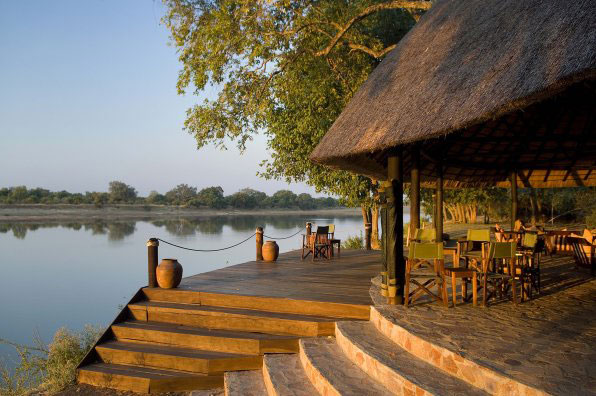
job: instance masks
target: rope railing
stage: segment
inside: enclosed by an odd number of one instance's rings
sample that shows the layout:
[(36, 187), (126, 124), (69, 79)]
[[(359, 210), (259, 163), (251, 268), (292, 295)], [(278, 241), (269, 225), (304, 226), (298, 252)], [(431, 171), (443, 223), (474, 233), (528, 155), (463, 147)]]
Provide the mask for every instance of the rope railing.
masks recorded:
[(160, 238), (156, 238), (157, 240), (167, 244), (181, 249), (198, 252), (215, 252), (227, 250), (240, 245), (244, 243), (253, 238), (256, 234), (257, 233), (253, 233), (252, 235), (245, 239), (233, 245), (222, 248), (214, 249), (200, 249), (190, 248), (178, 245)]
[(283, 237), (274, 237), (263, 234), (264, 237), (267, 238), (274, 240), (281, 240), (288, 239), (295, 236), (304, 230), (304, 228), (300, 228), (297, 232), (289, 236)]
[[(160, 238), (154, 238), (159, 241), (169, 245), (175, 247), (186, 250), (198, 252), (215, 252), (227, 250), (238, 246), (248, 241), (254, 237), (258, 233), (254, 233), (242, 241), (226, 247), (214, 249), (201, 249), (191, 248), (179, 245), (165, 240)], [(301, 232), (302, 232), (304, 228), (300, 228), (297, 232), (291, 235), (283, 237), (274, 237), (262, 234), (265, 237), (274, 240), (283, 240), (288, 239), (295, 236)]]

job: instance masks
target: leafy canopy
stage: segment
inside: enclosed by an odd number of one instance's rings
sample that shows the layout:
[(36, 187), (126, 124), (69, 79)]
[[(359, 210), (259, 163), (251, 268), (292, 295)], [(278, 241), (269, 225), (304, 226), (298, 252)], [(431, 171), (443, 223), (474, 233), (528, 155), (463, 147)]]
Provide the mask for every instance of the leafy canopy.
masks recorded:
[(309, 162), (308, 156), (355, 92), (380, 60), (414, 24), (419, 12), (430, 7), (430, 2), (356, 0), (352, 1), (323, 0), (319, 1), (299, 0), (163, 0), (169, 10), (163, 20), (171, 32), (173, 44), (178, 48), (182, 65), (177, 86), (180, 94), (191, 88), (196, 95), (211, 87), (217, 89), (217, 97), (188, 109), (184, 128), (196, 138), (198, 149), (209, 143), (223, 148), (231, 140), (242, 150), (255, 134), (265, 133), (272, 158), (262, 162), (261, 176), (295, 182), (306, 182), (320, 191), (339, 195), (347, 204), (357, 204), (369, 199), (372, 186), (370, 179), (341, 171), (333, 171)]

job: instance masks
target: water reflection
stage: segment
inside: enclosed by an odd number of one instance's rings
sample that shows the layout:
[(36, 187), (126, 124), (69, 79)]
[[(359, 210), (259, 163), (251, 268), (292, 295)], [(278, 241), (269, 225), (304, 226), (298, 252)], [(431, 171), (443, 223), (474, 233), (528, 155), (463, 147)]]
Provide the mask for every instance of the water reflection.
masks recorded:
[[(86, 221), (54, 221), (43, 223), (10, 222), (0, 223), (0, 233), (12, 233), (14, 237), (21, 240), (26, 238), (28, 232), (49, 228), (63, 228), (77, 231), (82, 230), (89, 232), (93, 235), (107, 235), (108, 241), (116, 242), (134, 234), (137, 229), (137, 223), (147, 222), (156, 227), (164, 229), (169, 235), (179, 237), (191, 237), (197, 235), (218, 235), (224, 233), (224, 226), (230, 227), (233, 231), (241, 233), (252, 233), (258, 225), (264, 227), (266, 233), (268, 227), (278, 230), (285, 230), (292, 231), (304, 226), (306, 221), (325, 224), (327, 219), (308, 219), (304, 216), (268, 216), (245, 215), (241, 216), (220, 216), (187, 218), (165, 219), (121, 220), (111, 220), (97, 219)], [(336, 216), (335, 220), (348, 219), (353, 219), (353, 216)]]

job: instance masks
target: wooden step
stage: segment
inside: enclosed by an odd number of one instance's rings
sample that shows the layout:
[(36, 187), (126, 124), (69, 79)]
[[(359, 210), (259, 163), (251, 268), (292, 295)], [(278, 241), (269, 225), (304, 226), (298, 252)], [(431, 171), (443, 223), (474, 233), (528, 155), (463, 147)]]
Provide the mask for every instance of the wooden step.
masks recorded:
[(338, 318), (368, 320), (370, 315), (370, 305), (364, 305), (317, 301), (302, 300), (298, 299), (254, 296), (234, 294), (224, 294), (177, 289), (143, 288), (143, 292), (147, 299), (154, 301), (191, 304), (197, 304), (222, 307), (229, 307), (241, 309), (263, 310), (263, 311), (322, 316)]
[(225, 396), (267, 396), (267, 391), (265, 387), (261, 370), (254, 370), (250, 371), (246, 371), (226, 372), (224, 376), (224, 388)]
[(128, 306), (132, 317), (137, 320), (171, 323), (216, 329), (221, 329), (278, 334), (289, 334), (308, 337), (334, 335), (336, 318), (316, 316), (242, 309), (191, 304), (187, 304), (152, 301), (142, 301)]
[(77, 378), (78, 382), (100, 387), (106, 387), (114, 389), (132, 391), (142, 393), (155, 393), (201, 389), (209, 389), (223, 386), (223, 374), (211, 375), (184, 372), (114, 364), (100, 363), (96, 363), (77, 369)]
[(263, 362), (263, 376), (268, 395), (271, 396), (312, 396), (318, 393), (307, 376), (297, 354), (277, 354), (273, 355), (265, 355)]
[(454, 376), (452, 376), (432, 365), (412, 355), (383, 335), (369, 322), (337, 322), (336, 340), (339, 347), (350, 360), (355, 363), (367, 374), (375, 380), (398, 394), (471, 395), (481, 396), (487, 393)]
[(310, 381), (319, 394), (324, 395), (392, 395), (389, 390), (370, 377), (344, 355), (333, 338), (313, 338), (300, 340), (300, 360)]
[(252, 370), (262, 368), (262, 357), (258, 355), (243, 355), (176, 347), (172, 346), (118, 341), (109, 341), (96, 346), (96, 351), (103, 362), (117, 364), (121, 364), (177, 370), (189, 372), (209, 374), (221, 373), (225, 371), (246, 370)]
[(135, 342), (154, 343), (212, 351), (241, 354), (258, 355), (265, 353), (289, 353), (298, 351), (298, 338), (293, 336), (278, 335), (222, 330), (214, 330), (202, 328), (154, 322), (129, 321), (113, 325), (111, 329), (117, 340)]

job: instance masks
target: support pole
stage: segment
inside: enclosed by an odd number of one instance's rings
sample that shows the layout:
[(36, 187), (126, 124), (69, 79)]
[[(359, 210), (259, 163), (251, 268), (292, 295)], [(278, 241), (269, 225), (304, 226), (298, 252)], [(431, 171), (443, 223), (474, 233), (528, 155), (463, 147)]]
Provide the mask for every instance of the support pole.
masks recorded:
[(262, 251), (263, 243), (263, 228), (261, 227), (257, 227), (256, 230), (256, 260), (258, 261), (262, 261), (263, 259)]
[(158, 263), (158, 249), (159, 243), (158, 239), (154, 238), (150, 238), (146, 243), (148, 250), (148, 287), (158, 287), (156, 275), (156, 271)]
[(511, 184), (511, 220), (510, 218), (511, 226), (511, 230), (513, 230), (515, 226), (515, 222), (517, 219), (518, 207), (517, 184), (517, 171), (512, 171), (510, 180)]
[(412, 163), (411, 174), (410, 201), (410, 234), (413, 238), (417, 229), (420, 228), (420, 156), (419, 149), (416, 145), (412, 147), (411, 156)]
[(436, 217), (435, 226), (437, 237), (437, 242), (443, 242), (443, 168), (442, 163), (440, 160), (437, 165), (436, 193), (435, 216)]
[(387, 170), (388, 168), (388, 181), (392, 184), (387, 190), (387, 249), (388, 295), (388, 303), (393, 304), (403, 304), (403, 296), (405, 273), (405, 263), (403, 255), (403, 160), (401, 147), (388, 157)]
[(371, 244), (372, 226), (372, 223), (365, 223), (365, 248), (366, 250), (370, 250), (372, 249)]
[(387, 279), (387, 208), (385, 190), (386, 185), (384, 182), (379, 189), (380, 201), (380, 212), (381, 228), (382, 236), (381, 234), (382, 248), (382, 258), (381, 281), (381, 295), (386, 297), (388, 296)]

